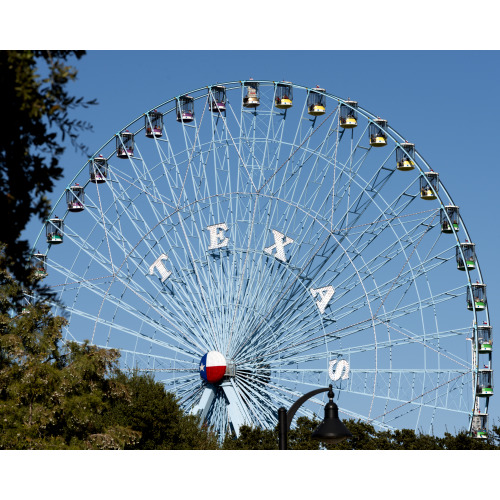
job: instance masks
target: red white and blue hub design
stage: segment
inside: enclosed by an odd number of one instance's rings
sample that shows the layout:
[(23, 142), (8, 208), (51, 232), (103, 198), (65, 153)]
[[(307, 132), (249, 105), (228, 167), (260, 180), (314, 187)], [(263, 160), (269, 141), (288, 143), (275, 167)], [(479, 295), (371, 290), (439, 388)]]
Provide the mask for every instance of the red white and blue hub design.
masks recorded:
[(216, 351), (210, 351), (203, 356), (200, 363), (199, 367), (200, 373), (201, 378), (210, 383), (216, 383), (220, 381), (223, 377), (226, 371), (226, 359), (220, 352)]

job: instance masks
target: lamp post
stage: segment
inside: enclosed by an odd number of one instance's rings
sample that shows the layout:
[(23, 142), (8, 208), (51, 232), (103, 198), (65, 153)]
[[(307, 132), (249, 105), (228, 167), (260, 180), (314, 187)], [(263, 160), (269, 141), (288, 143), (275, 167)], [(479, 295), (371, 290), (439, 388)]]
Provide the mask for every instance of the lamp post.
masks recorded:
[(288, 413), (284, 407), (279, 407), (278, 413), (279, 450), (287, 450), (287, 436), (291, 423), (296, 412), (303, 403), (315, 395), (324, 392), (328, 391), (329, 402), (325, 406), (325, 417), (312, 435), (313, 438), (329, 444), (334, 444), (339, 442), (352, 435), (339, 418), (338, 415), (338, 407), (333, 401), (334, 394), (332, 388), (332, 384), (328, 387), (314, 390), (300, 397), (290, 408)]

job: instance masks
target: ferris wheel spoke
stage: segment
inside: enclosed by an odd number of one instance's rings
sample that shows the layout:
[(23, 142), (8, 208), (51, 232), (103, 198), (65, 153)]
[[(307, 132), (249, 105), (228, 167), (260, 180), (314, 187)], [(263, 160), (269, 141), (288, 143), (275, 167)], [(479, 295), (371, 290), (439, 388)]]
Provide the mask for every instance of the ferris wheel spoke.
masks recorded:
[[(379, 254), (374, 256), (370, 262), (363, 262), (363, 266), (354, 269), (350, 275), (347, 275), (342, 283), (337, 284), (337, 290), (344, 288), (344, 293), (337, 293), (335, 299), (331, 302), (331, 306), (358, 285), (369, 276), (376, 276), (378, 270), (387, 265), (397, 257), (399, 253), (405, 252), (405, 247), (412, 248), (415, 241), (419, 241), (425, 233), (425, 230), (406, 241), (401, 241), (393, 243)], [(392, 287), (397, 281), (399, 287), (406, 282), (414, 282), (417, 277), (426, 273), (450, 259), (452, 256), (446, 257), (446, 250), (440, 255), (429, 257), (428, 261), (421, 261), (416, 267), (416, 271), (411, 265), (409, 270), (400, 274), (393, 280), (387, 281), (385, 285)], [(320, 276), (333, 272), (335, 276), (345, 274), (344, 269), (353, 264), (356, 259), (361, 256), (366, 247), (353, 250), (352, 242), (337, 259), (332, 265), (325, 268)], [(349, 262), (345, 259), (341, 269), (334, 265), (341, 262), (347, 250), (353, 255), (349, 260)], [(379, 285), (379, 289), (383, 288), (383, 285)], [(361, 299), (366, 295), (366, 290)], [(360, 272), (363, 278), (359, 278)], [(328, 268), (333, 267), (333, 270)]]
[[(161, 345), (166, 348), (161, 351), (167, 354), (151, 351), (150, 349), (142, 351), (134, 347), (134, 349), (119, 349), (123, 356), (127, 356), (133, 359), (133, 362), (127, 363), (128, 371), (160, 373), (167, 375), (172, 374), (199, 374), (199, 366), (197, 362), (193, 362), (194, 357), (198, 354), (191, 354), (182, 349), (171, 349), (171, 345), (163, 341)], [(174, 357), (174, 353), (184, 356), (184, 358)], [(109, 349), (109, 346), (96, 344), (100, 347)]]
[[(342, 345), (341, 342), (351, 337), (356, 341), (356, 335), (372, 327), (371, 322), (367, 322), (348, 328), (338, 331), (333, 335), (313, 338), (305, 342), (294, 352), (293, 345), (277, 351), (269, 353), (270, 358), (279, 354), (280, 358), (271, 359), (269, 364), (280, 363), (284, 360), (293, 364), (298, 363), (302, 364), (318, 360), (325, 360), (334, 359), (339, 356), (349, 359), (359, 353), (379, 351), (386, 349), (396, 350), (399, 346), (404, 348), (410, 344), (419, 344), (425, 349), (432, 350), (444, 359), (463, 367), (467, 367), (467, 361), (461, 357), (449, 352), (436, 341), (458, 336), (462, 337), (469, 333), (468, 329), (464, 329), (447, 332), (430, 332), (423, 334), (417, 334), (401, 326), (376, 320), (374, 326), (386, 326), (397, 334), (386, 340), (380, 340), (376, 343)], [(336, 341), (331, 351), (317, 352), (316, 347), (323, 345), (328, 336), (332, 340)]]
[[(84, 311), (74, 308), (70, 309), (72, 315), (74, 314), (98, 324), (106, 327), (110, 332), (114, 331), (117, 337), (122, 335), (122, 333), (129, 335), (133, 337), (138, 337), (159, 346), (184, 355), (193, 356), (199, 356), (200, 352), (195, 345), (184, 342), (177, 337), (174, 336), (171, 338), (177, 342), (178, 347), (175, 346), (168, 342), (141, 333), (129, 328), (122, 324), (118, 324), (113, 321), (109, 321), (103, 318), (95, 316)], [(161, 328), (161, 325), (156, 324), (147, 317), (142, 317), (122, 305), (123, 309), (144, 321), (148, 320), (149, 326), (157, 329)], [(162, 334), (166, 334), (164, 327), (162, 330)]]
[[(405, 346), (408, 344), (416, 343), (436, 349), (442, 354), (459, 364), (466, 366), (466, 360), (452, 353), (448, 353), (443, 347), (433, 341), (459, 336), (457, 337), (463, 337), (470, 333), (468, 329), (464, 329), (442, 332), (431, 332), (420, 335), (407, 331), (404, 327), (391, 325), (389, 327), (402, 335), (398, 337), (393, 337), (387, 340), (382, 340), (378, 342), (364, 345), (355, 345), (335, 348), (330, 356), (338, 355), (348, 357), (359, 353), (387, 349), (396, 349), (400, 346)], [(323, 353), (320, 355), (316, 354), (300, 356), (300, 362), (306, 362), (309, 360), (326, 358)], [(387, 325), (387, 323), (381, 321), (376, 323), (382, 325)]]
[[(283, 181), (280, 184), (278, 191), (273, 194), (277, 197), (287, 197), (286, 190), (290, 193), (290, 198), (295, 200), (297, 204), (303, 204), (307, 206), (313, 206), (307, 201), (303, 200), (306, 194), (306, 186), (311, 185), (315, 188), (312, 193), (313, 196), (318, 194), (321, 181), (313, 177), (315, 172), (319, 172), (322, 178), (326, 177), (328, 167), (332, 161), (324, 155), (323, 150), (328, 137), (334, 133), (333, 124), (333, 120), (326, 132), (326, 137), (310, 150), (308, 143), (313, 134), (317, 132), (319, 128), (312, 130), (306, 142), (297, 147), (279, 168), (272, 174), (275, 181), (282, 166), (286, 166), (282, 174)], [(303, 190), (298, 197), (294, 194), (298, 185), (302, 185)], [(299, 151), (303, 152), (301, 158), (294, 158), (294, 155)], [(306, 180), (302, 179), (302, 172), (306, 173)], [(319, 166), (323, 167), (326, 162), (326, 168), (319, 168)]]
[[(102, 219), (107, 221), (109, 225), (108, 233), (114, 240), (122, 252), (123, 258), (127, 258), (132, 253), (138, 261), (142, 262), (142, 257), (137, 251), (134, 239), (139, 238), (139, 241), (143, 241), (149, 248), (150, 252), (153, 246), (159, 245), (159, 242), (154, 241), (147, 235), (151, 235), (152, 230), (143, 217), (141, 210), (137, 210), (133, 199), (127, 199), (121, 194), (117, 194), (113, 186), (110, 186), (110, 190), (113, 196), (114, 202), (110, 207), (109, 211), (115, 210), (116, 222), (107, 218), (102, 213)], [(124, 230), (122, 217), (129, 222), (129, 227), (134, 228), (135, 231), (130, 234)], [(155, 217), (157, 221), (155, 228), (162, 225), (158, 223), (165, 217), (158, 219), (160, 216), (157, 211)], [(119, 183), (120, 193), (126, 192), (124, 188), (121, 188)], [(160, 247), (161, 254), (165, 251)]]
[[(386, 410), (372, 418), (376, 420), (385, 418), (392, 413), (392, 419), (394, 420), (406, 412), (419, 408), (429, 407), (433, 410), (438, 409), (455, 412), (466, 413), (470, 411), (464, 398), (455, 399), (453, 405), (450, 404), (450, 392), (456, 392), (464, 395), (467, 391), (471, 384), (470, 371), (434, 370), (407, 370), (398, 372), (389, 372), (381, 371), (380, 376), (377, 383), (385, 387), (375, 398), (380, 399), (387, 399), (395, 404), (386, 406)], [(364, 394), (363, 385), (367, 377), (374, 378), (372, 373), (360, 371), (358, 380), (350, 381), (355, 387), (348, 390), (353, 393)], [(395, 389), (390, 389), (391, 383), (389, 377), (397, 378), (397, 382), (391, 384)]]
[(163, 384), (166, 390), (174, 392), (178, 394), (180, 406), (185, 409), (189, 409), (194, 405), (195, 397), (201, 386), (200, 381), (194, 382), (192, 377), (186, 377), (178, 380), (165, 379), (159, 380)]
[(252, 415), (254, 422), (262, 426), (273, 424), (276, 420), (276, 413), (273, 409), (268, 395), (264, 393), (261, 387), (260, 388), (251, 380), (245, 380), (245, 376), (237, 376), (237, 386), (240, 392), (241, 398), (246, 407), (248, 414)]
[[(244, 128), (243, 111), (241, 111), (241, 116), (239, 120), (237, 118), (233, 107), (229, 104), (228, 108), (229, 108), (232, 114), (238, 125), (240, 132), (240, 136), (235, 138), (233, 137), (224, 117), (223, 120), (225, 127), (229, 135), (233, 148), (239, 159), (238, 168), (238, 190), (246, 191), (245, 182), (240, 189), (240, 165), (242, 166), (246, 174), (246, 180), (250, 182), (251, 186), (249, 190), (255, 191), (257, 189), (253, 181), (253, 178), (249, 170), (249, 167), (246, 163), (244, 159), (242, 150), (244, 146), (244, 139), (243, 132)], [(249, 148), (250, 152), (251, 154), (251, 148)]]
[[(120, 269), (115, 273), (115, 277), (125, 284), (125, 286), (129, 288), (132, 286), (134, 289), (136, 294), (141, 294), (146, 297), (150, 296), (141, 288), (137, 286), (137, 283), (131, 283), (129, 279), (133, 278), (134, 274), (139, 268), (138, 266), (131, 276), (120, 276)], [(85, 280), (85, 277), (81, 278), (79, 276), (73, 275), (67, 270), (63, 270), (63, 274), (66, 274), (66, 276), (74, 281), (79, 282)], [(93, 260), (99, 255), (96, 248), (93, 248), (90, 254), (87, 248), (87, 253), (91, 256)], [(80, 250), (85, 250), (86, 248), (84, 245), (80, 245)], [(105, 261), (104, 257), (100, 255), (100, 262)], [(104, 268), (109, 272), (112, 272), (112, 269), (108, 267)], [(142, 264), (143, 259), (141, 256), (140, 261)], [(154, 310), (158, 313), (158, 307)], [(183, 311), (177, 311), (182, 315)], [(157, 291), (161, 290), (158, 286)], [(105, 295), (102, 297), (105, 298)]]
[(155, 139), (159, 160), (158, 164), (162, 165), (163, 179), (162, 185), (166, 181), (170, 195), (162, 197), (162, 200), (168, 208), (174, 210), (181, 202), (186, 203), (188, 199), (186, 194), (183, 190), (183, 177), (181, 173), (181, 167), (186, 161), (180, 154), (175, 152), (172, 147), (172, 140), (169, 136), (168, 129), (165, 127), (164, 133), (165, 137), (164, 142), (167, 148), (163, 148), (163, 143)]
[[(292, 342), (276, 350), (271, 350), (266, 352), (267, 359), (271, 359), (278, 354), (283, 359), (299, 363), (321, 359), (325, 360), (342, 354), (349, 355), (356, 352), (367, 351), (373, 351), (387, 347), (394, 348), (400, 344), (405, 345), (411, 343), (420, 343), (426, 348), (431, 349), (459, 364), (464, 366), (465, 360), (446, 351), (438, 345), (431, 344), (431, 340), (438, 339), (444, 339), (449, 336), (462, 335), (469, 332), (469, 328), (447, 332), (429, 332), (419, 335), (401, 326), (395, 326), (394, 319), (386, 320), (378, 318), (368, 318), (364, 321), (338, 329), (328, 333), (324, 333), (307, 338), (303, 337), (300, 342)], [(394, 337), (387, 341), (381, 341), (363, 346), (343, 347), (339, 345), (331, 352), (318, 353), (313, 350), (331, 341), (341, 341), (348, 337), (355, 337), (360, 333), (380, 325), (384, 325), (393, 330), (401, 336), (399, 339)], [(309, 351), (308, 355), (303, 353)]]
[[(106, 299), (110, 304), (114, 304), (118, 308), (138, 318), (145, 320), (146, 323), (155, 328), (161, 328), (164, 333), (172, 337), (172, 340), (183, 342), (189, 337), (176, 325), (182, 324), (182, 315), (174, 322), (168, 318), (168, 311), (163, 311), (148, 293), (141, 293), (141, 291), (131, 290), (134, 295), (151, 307), (159, 317), (163, 321), (170, 325), (171, 330), (166, 330), (165, 326), (155, 322), (145, 315), (141, 310), (136, 307), (130, 307), (126, 301), (118, 299), (114, 295), (109, 293), (109, 281), (102, 284), (104, 285), (101, 289), (95, 281), (82, 280), (76, 275), (58, 265), (53, 266), (58, 269), (65, 275), (74, 282), (80, 283), (80, 286), (93, 293), (102, 299)], [(204, 348), (199, 345), (191, 335), (190, 345), (198, 346), (199, 354), (203, 353)], [(185, 317), (186, 331), (192, 331), (192, 322), (189, 318)], [(95, 314), (92, 317), (99, 318)], [(121, 282), (126, 286), (128, 284)]]
[[(215, 341), (219, 338), (216, 334), (214, 325), (210, 313), (210, 309), (207, 302), (206, 292), (203, 287), (202, 282), (199, 275), (199, 271), (197, 267), (193, 265), (193, 269), (199, 288), (200, 294), (202, 299), (207, 320), (210, 325), (212, 337)], [(183, 232), (186, 245), (190, 255), (191, 261), (193, 264), (195, 260), (191, 246), (182, 217), (181, 217), (179, 213), (179, 221)], [(218, 349), (220, 350), (221, 346), (217, 345)]]
[[(205, 162), (203, 158), (203, 148), (200, 141), (200, 131), (205, 115), (207, 108), (207, 101), (205, 104), (199, 125), (197, 125), (195, 120), (195, 136), (191, 144), (188, 145), (188, 135), (184, 121), (182, 124), (182, 128), (184, 133), (184, 137), (186, 141), (186, 152), (189, 152), (188, 157), (188, 161), (183, 181), (181, 194), (183, 193), (186, 187), (187, 178), (189, 172), (191, 177), (191, 189), (194, 194), (194, 199), (200, 199), (210, 195), (208, 182), (202, 182), (206, 180), (205, 173)], [(200, 164), (198, 170), (196, 167), (195, 156), (198, 156)], [(181, 199), (179, 196), (178, 205)], [(200, 190), (204, 187), (204, 191)]]
[[(394, 292), (399, 288), (407, 285), (405, 293), (401, 293), (400, 301), (403, 299), (410, 286), (413, 286), (415, 280), (422, 276), (426, 276), (431, 271), (445, 263), (450, 259), (446, 258), (440, 258), (438, 257), (427, 263), (429, 267), (424, 267), (421, 263), (414, 268), (410, 266), (410, 269), (389, 280), (379, 284), (372, 288), (367, 289), (360, 295), (356, 299), (352, 299), (347, 305), (349, 307), (355, 307), (356, 302), (365, 301), (367, 296), (371, 297), (374, 300), (384, 301), (390, 293)], [(359, 284), (355, 280), (357, 277), (357, 273), (353, 273), (349, 278), (337, 286), (337, 290), (345, 290), (342, 292), (338, 293), (336, 299), (332, 301), (331, 305), (332, 309), (332, 315), (340, 310), (333, 310), (336, 301), (341, 300), (344, 296), (353, 292)], [(368, 279), (366, 270), (361, 269), (357, 271), (363, 275), (362, 281)], [(379, 264), (379, 269), (383, 269), (384, 263)], [(372, 268), (370, 272), (378, 271)]]
[[(397, 195), (391, 203), (387, 203), (382, 197), (383, 189), (395, 172), (395, 168), (387, 165), (392, 155), (390, 154), (381, 161), (378, 166), (376, 171), (372, 173), (370, 178), (366, 179), (360, 175), (359, 170), (365, 164), (368, 159), (368, 154), (372, 151), (366, 151), (360, 158), (357, 169), (351, 172), (344, 168), (342, 173), (346, 178), (346, 182), (338, 189), (335, 195), (336, 202), (334, 206), (334, 213), (338, 211), (345, 197), (347, 196), (344, 212), (344, 216), (339, 219), (336, 226), (334, 226), (334, 231), (341, 232), (343, 227), (346, 228), (355, 224), (370, 206), (370, 205), (380, 199), (383, 205), (399, 213), (415, 199), (416, 195), (409, 192), (417, 180), (412, 181), (399, 195)], [(379, 203), (376, 208), (383, 213), (384, 211), (380, 209)], [(349, 216), (355, 217), (349, 221)]]
[[(468, 411), (467, 407), (457, 408), (451, 408), (446, 405), (448, 384), (458, 385), (458, 390), (464, 390), (464, 386), (470, 385), (470, 381), (463, 381), (464, 377), (470, 374), (470, 370), (448, 370), (444, 369), (428, 370), (405, 369), (405, 370), (378, 368), (377, 372), (378, 376), (376, 382), (375, 390), (373, 392), (373, 381), (375, 377), (375, 370), (351, 369), (349, 379), (344, 383), (345, 387), (336, 388), (349, 394), (371, 397), (375, 396), (376, 399), (396, 403), (388, 407), (387, 414), (403, 405), (430, 406), (447, 410), (463, 412)], [(299, 383), (306, 386), (316, 387), (322, 384), (324, 379), (324, 372), (317, 370), (283, 368), (275, 370), (284, 383)], [(380, 414), (376, 419), (382, 418), (385, 414)], [(436, 399), (440, 402), (436, 407)], [(432, 399), (428, 399), (432, 393)]]
[[(277, 149), (276, 146), (274, 131), (274, 125), (276, 121), (279, 123), (278, 130), (281, 129), (281, 136), (283, 132), (285, 122), (284, 119), (286, 113), (276, 112), (271, 104), (270, 109), (265, 111), (263, 115), (267, 114), (267, 124), (263, 121), (263, 126), (264, 130), (262, 132), (263, 141), (255, 143), (259, 149), (260, 154), (256, 155), (257, 162), (260, 170), (258, 179), (256, 179), (256, 185), (259, 186), (266, 180), (266, 172), (267, 170), (267, 175), (274, 170), (273, 165), (277, 160), (278, 158), (277, 154), (282, 143), (279, 143)], [(270, 102), (274, 102), (274, 89), (273, 91), (273, 95), (268, 97)]]
[[(78, 254), (86, 255), (101, 268), (105, 275), (109, 275), (113, 276), (115, 273), (110, 258), (109, 258), (100, 252), (91, 244), (86, 241), (79, 235), (78, 231), (74, 231), (68, 226), (65, 234), (70, 241), (78, 250)], [(60, 270), (57, 260), (49, 262), (53, 269)], [(99, 244), (99, 246), (105, 242), (105, 238), (102, 238)], [(74, 275), (71, 279), (75, 279)]]
[[(97, 251), (106, 240), (109, 257), (109, 261), (113, 274), (115, 271), (115, 266), (113, 263), (113, 256), (115, 248), (117, 248), (123, 256), (126, 256), (128, 251), (130, 250), (134, 251), (134, 249), (128, 241), (123, 237), (123, 233), (120, 233), (119, 228), (103, 213), (94, 214), (92, 209), (89, 209), (89, 213), (95, 222), (95, 228), (100, 227), (104, 230), (105, 235), (99, 243), (95, 242), (89, 242), (85, 241), (82, 245), (82, 247), (93, 249), (97, 252)], [(99, 261), (103, 260), (103, 255), (99, 254)], [(112, 247), (114, 243), (117, 247)], [(137, 253), (135, 257), (139, 257)]]
[[(192, 387), (197, 386), (201, 383), (199, 381), (193, 382), (194, 378), (192, 373), (181, 373), (173, 375), (172, 377), (170, 373), (168, 378), (162, 378), (161, 380), (165, 387), (171, 386), (175, 386), (180, 388), (185, 387)], [(163, 371), (154, 370), (159, 374), (163, 375), (166, 373)]]

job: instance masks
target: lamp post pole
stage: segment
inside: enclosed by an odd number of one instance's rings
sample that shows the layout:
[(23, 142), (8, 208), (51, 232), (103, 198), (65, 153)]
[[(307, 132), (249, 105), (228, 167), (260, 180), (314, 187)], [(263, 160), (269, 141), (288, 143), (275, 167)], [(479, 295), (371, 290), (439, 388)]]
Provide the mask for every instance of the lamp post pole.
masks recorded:
[(339, 442), (352, 435), (338, 417), (338, 407), (333, 401), (334, 394), (331, 385), (327, 388), (322, 388), (314, 390), (302, 396), (292, 405), (288, 411), (283, 407), (279, 407), (278, 413), (279, 450), (287, 450), (287, 437), (293, 417), (299, 408), (306, 401), (317, 394), (328, 391), (329, 402), (325, 406), (325, 418), (314, 432), (312, 437), (327, 443), (333, 444)]

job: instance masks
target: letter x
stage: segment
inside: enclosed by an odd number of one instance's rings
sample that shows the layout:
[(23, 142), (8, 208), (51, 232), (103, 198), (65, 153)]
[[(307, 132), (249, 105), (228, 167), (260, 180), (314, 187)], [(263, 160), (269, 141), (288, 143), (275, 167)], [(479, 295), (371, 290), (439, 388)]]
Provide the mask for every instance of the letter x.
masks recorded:
[(275, 257), (279, 260), (286, 262), (286, 257), (284, 249), (285, 246), (293, 242), (294, 240), (288, 237), (282, 233), (273, 229), (272, 231), (274, 238), (275, 244), (271, 246), (264, 249), (265, 253), (272, 254), (273, 250), (276, 249), (276, 253)]

